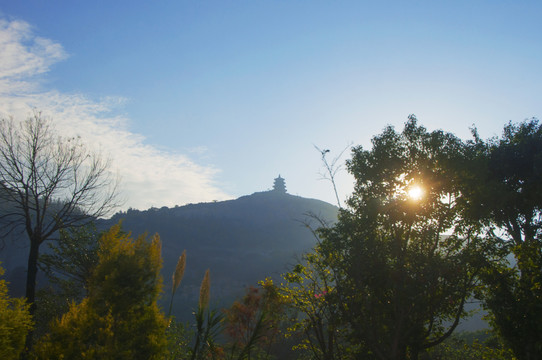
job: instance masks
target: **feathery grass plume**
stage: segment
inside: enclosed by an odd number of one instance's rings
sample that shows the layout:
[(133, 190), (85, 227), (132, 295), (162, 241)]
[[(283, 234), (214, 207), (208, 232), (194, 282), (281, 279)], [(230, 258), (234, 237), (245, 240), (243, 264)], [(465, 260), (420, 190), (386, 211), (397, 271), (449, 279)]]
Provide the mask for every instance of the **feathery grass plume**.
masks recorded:
[(200, 309), (204, 309), (208, 307), (210, 298), (210, 271), (211, 270), (207, 269), (200, 287), (199, 306)]
[(181, 256), (180, 256), (176, 266), (175, 271), (172, 277), (173, 283), (172, 291), (172, 295), (174, 294), (180, 284), (181, 281), (184, 275), (185, 268), (186, 262), (186, 250), (184, 250)]
[(194, 313), (196, 320), (196, 331), (194, 345), (192, 351), (190, 360), (196, 360), (207, 359), (209, 355), (215, 360), (220, 351), (220, 347), (216, 347), (216, 339), (223, 329), (221, 327), (223, 316), (215, 310), (208, 310), (210, 297), (210, 270), (207, 269), (201, 284), (198, 308)]
[(168, 314), (167, 316), (170, 317), (172, 309), (173, 299), (175, 293), (180, 284), (181, 281), (184, 275), (185, 268), (186, 262), (186, 250), (184, 250), (178, 261), (174, 272), (172, 276), (172, 290), (169, 309)]

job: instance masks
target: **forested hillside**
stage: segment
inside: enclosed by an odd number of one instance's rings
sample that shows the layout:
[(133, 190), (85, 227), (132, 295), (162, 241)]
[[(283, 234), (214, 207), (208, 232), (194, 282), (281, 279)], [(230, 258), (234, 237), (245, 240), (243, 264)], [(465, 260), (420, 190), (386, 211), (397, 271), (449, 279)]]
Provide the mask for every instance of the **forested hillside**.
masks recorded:
[[(176, 294), (173, 312), (182, 319), (189, 316), (197, 301), (200, 283), (207, 268), (211, 271), (211, 303), (226, 307), (248, 287), (269, 276), (277, 277), (291, 266), (302, 253), (311, 251), (317, 240), (307, 226), (317, 227), (320, 220), (333, 222), (337, 214), (337, 207), (319, 200), (303, 198), (278, 191), (258, 192), (235, 200), (219, 202), (193, 204), (171, 208), (153, 208), (144, 211), (132, 210), (115, 214), (111, 219), (97, 221), (99, 229), (104, 230), (122, 221), (122, 229), (136, 235), (147, 232), (150, 236), (158, 232), (162, 241), (164, 289), (163, 303), (169, 302), (171, 283), (170, 279), (176, 263), (183, 250), (187, 250), (187, 268), (181, 287)], [(6, 269), (6, 275), (12, 285), (12, 293), (18, 296), (24, 295), (24, 272), (28, 249), (20, 244), (7, 241), (4, 249), (0, 251), (0, 260)], [(41, 285), (46, 280), (42, 276)]]
[(164, 302), (169, 301), (168, 295), (171, 287), (171, 277), (178, 259), (185, 248), (187, 252), (187, 267), (181, 287), (175, 297), (174, 313), (181, 317), (190, 314), (197, 301), (200, 283), (206, 269), (210, 268), (211, 278), (211, 303), (215, 302), (226, 305), (241, 294), (247, 286), (253, 285), (268, 276), (276, 277), (287, 270), (301, 254), (311, 250), (316, 243), (316, 239), (307, 225), (317, 226), (317, 219), (333, 222), (336, 218), (337, 208), (320, 200), (303, 198), (278, 191), (267, 191), (257, 193), (234, 200), (220, 202), (193, 204), (171, 208), (152, 208), (146, 211), (130, 210), (117, 214), (108, 220), (99, 222), (99, 226), (104, 229), (122, 220), (123, 230), (138, 234), (146, 232), (150, 234), (159, 233), (162, 241), (162, 253), (164, 264), (162, 272), (165, 280)]

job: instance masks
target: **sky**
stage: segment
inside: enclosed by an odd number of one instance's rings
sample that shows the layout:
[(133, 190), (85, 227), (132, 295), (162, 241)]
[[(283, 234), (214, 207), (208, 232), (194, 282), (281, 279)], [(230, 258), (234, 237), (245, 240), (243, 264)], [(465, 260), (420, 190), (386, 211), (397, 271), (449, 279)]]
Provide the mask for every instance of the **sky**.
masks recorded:
[[(500, 135), (504, 124), (542, 116), (540, 88), (542, 80), (542, 1), (467, 0), (443, 1), (368, 1), (270, 0), (82, 1), (0, 0), (0, 116), (24, 120), (35, 108), (51, 120), (62, 135), (79, 135), (90, 146), (112, 159), (112, 168), (121, 176), (122, 209), (158, 207), (230, 199), (272, 188), (274, 177), (283, 176), (289, 193), (336, 203), (332, 185), (322, 178), (322, 164), (316, 147), (330, 150), (330, 160), (352, 145), (371, 146), (370, 139), (390, 124), (400, 130), (411, 113), (429, 130), (443, 129), (467, 140), (472, 126), (476, 126), (483, 139)], [(337, 174), (337, 187), (342, 201), (351, 193), (354, 181), (344, 169)], [(342, 159), (350, 157), (348, 148)]]

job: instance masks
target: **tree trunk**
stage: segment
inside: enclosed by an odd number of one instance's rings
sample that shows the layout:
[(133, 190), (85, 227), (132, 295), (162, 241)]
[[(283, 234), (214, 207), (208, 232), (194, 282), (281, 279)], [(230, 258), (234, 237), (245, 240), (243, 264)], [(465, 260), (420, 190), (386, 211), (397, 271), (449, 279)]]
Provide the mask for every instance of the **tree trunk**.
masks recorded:
[[(36, 288), (36, 281), (38, 269), (38, 262), (40, 241), (35, 236), (31, 238), (31, 243), (29, 256), (28, 261), (27, 273), (26, 290), (26, 297), (27, 301), (30, 305), (29, 311), (31, 316), (34, 317), (36, 310), (35, 298)], [(32, 346), (33, 332), (32, 330), (27, 334), (26, 341), (26, 353), (28, 353)]]
[(27, 301), (30, 305), (30, 313), (33, 317), (36, 307), (35, 304), (36, 281), (38, 269), (38, 264), (39, 250), (40, 242), (36, 239), (31, 239), (30, 253), (29, 254), (27, 271), (26, 290), (26, 294), (25, 294)]

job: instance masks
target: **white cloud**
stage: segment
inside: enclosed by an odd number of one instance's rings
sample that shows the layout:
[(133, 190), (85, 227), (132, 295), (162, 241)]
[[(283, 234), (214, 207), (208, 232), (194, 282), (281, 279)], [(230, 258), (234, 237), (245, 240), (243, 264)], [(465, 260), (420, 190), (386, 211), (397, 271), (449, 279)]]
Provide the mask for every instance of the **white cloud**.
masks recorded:
[(47, 72), (52, 64), (67, 57), (61, 45), (50, 40), (35, 36), (30, 25), (25, 22), (16, 20), (11, 22), (0, 18), (0, 47), (1, 51), (0, 72), (0, 90), (2, 94), (8, 91), (12, 93), (18, 93), (36, 90), (36, 76)]
[(51, 65), (68, 57), (61, 45), (48, 39), (41, 38), (35, 35), (30, 25), (22, 21), (9, 21), (0, 19), (0, 116), (11, 115), (19, 119), (24, 119), (35, 109), (40, 110), (46, 116), (52, 119), (57, 129), (65, 136), (80, 135), (84, 141), (112, 158), (113, 166), (121, 176), (121, 195), (125, 200), (124, 208), (130, 207), (144, 209), (153, 206), (170, 206), (192, 202), (201, 202), (230, 198), (213, 183), (213, 179), (219, 170), (199, 165), (183, 154), (162, 151), (145, 143), (145, 137), (128, 131), (129, 119), (111, 115), (112, 111), (122, 105), (123, 99), (113, 97), (96, 101), (79, 94), (67, 94), (52, 90), (42, 90), (37, 76), (48, 72)]

